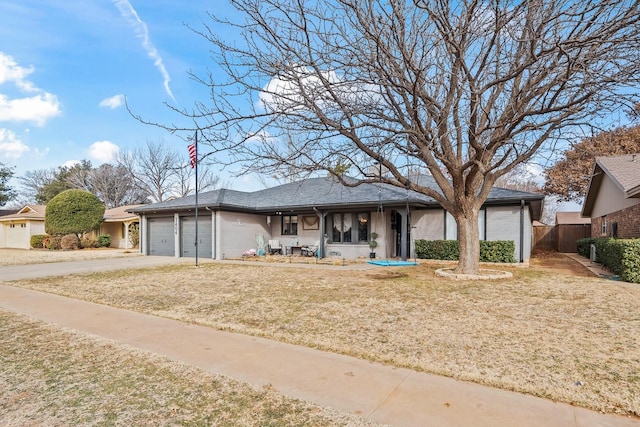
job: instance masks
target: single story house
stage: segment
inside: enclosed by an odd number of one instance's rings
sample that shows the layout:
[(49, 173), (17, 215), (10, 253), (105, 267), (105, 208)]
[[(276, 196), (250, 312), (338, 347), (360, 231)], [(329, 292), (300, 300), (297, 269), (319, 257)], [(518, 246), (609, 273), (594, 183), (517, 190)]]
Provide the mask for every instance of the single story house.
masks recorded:
[(605, 157), (597, 157), (586, 195), (582, 210), (582, 216), (591, 218), (591, 237), (602, 237), (606, 236), (622, 238), (640, 238), (640, 154), (625, 155)]
[(139, 223), (139, 219), (138, 215), (127, 212), (131, 209), (141, 205), (129, 205), (105, 210), (104, 221), (100, 227), (99, 234), (109, 234), (111, 237), (111, 247), (116, 248), (129, 249), (134, 247), (130, 238), (130, 233), (133, 227)]
[(15, 213), (7, 215), (0, 216), (0, 248), (16, 248), (29, 249), (31, 236), (40, 234), (44, 234), (45, 205), (26, 205)]
[[(29, 249), (31, 236), (45, 234), (45, 205), (26, 205), (16, 213), (8, 215), (0, 216), (0, 248), (16, 248)], [(111, 235), (111, 247), (127, 249), (133, 247), (128, 238), (131, 225), (139, 222), (139, 217), (126, 211), (140, 205), (131, 205), (105, 210), (104, 221), (98, 233)]]
[[(345, 186), (329, 177), (307, 179), (253, 192), (220, 189), (198, 194), (198, 218), (197, 241), (198, 257), (220, 259), (239, 257), (247, 250), (256, 248), (258, 241), (276, 240), (284, 247), (284, 253), (299, 253), (304, 246), (319, 245), (315, 254), (319, 257), (333, 256), (347, 258), (369, 257), (370, 249), (368, 244), (373, 232), (377, 235), (376, 258), (410, 258), (414, 256), (414, 240), (419, 239), (437, 240), (444, 239), (458, 239), (455, 221), (435, 200), (422, 194), (383, 184), (364, 184), (353, 187)], [(142, 254), (184, 257), (196, 256), (196, 203), (195, 194), (185, 197), (134, 208), (130, 211), (141, 216), (140, 246)], [(516, 247), (515, 258), (523, 262), (530, 257), (532, 245), (532, 221), (540, 218), (544, 195), (498, 188), (493, 188), (480, 213), (479, 223), (482, 240), (513, 240)], [(420, 176), (421, 184), (435, 186), (433, 177)]]

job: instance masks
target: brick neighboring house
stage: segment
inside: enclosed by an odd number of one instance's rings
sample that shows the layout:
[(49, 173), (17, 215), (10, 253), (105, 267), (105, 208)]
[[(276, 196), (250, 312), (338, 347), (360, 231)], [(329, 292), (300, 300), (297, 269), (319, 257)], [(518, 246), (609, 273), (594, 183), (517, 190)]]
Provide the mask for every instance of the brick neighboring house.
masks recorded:
[(591, 217), (591, 237), (640, 238), (640, 153), (620, 156), (604, 157), (597, 157), (582, 209), (582, 216)]

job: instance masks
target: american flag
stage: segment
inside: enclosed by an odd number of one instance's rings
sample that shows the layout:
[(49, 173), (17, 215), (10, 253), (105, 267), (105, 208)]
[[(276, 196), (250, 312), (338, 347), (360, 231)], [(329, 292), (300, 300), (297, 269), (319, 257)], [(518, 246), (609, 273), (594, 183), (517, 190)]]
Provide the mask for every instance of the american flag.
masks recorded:
[(197, 150), (195, 142), (194, 144), (190, 144), (188, 147), (189, 152), (190, 164), (192, 168), (195, 168), (197, 161)]

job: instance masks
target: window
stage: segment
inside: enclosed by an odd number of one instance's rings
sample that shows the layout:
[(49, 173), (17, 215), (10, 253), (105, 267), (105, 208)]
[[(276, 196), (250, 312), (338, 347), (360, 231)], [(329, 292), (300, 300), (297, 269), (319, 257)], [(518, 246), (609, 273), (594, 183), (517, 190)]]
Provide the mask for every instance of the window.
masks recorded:
[[(445, 211), (445, 240), (458, 240), (458, 236), (457, 225), (453, 216), (449, 212)], [(486, 240), (486, 209), (481, 209), (478, 214), (478, 218), (479, 234), (480, 240)]]
[(284, 235), (297, 235), (297, 228), (298, 224), (297, 215), (282, 215), (281, 234)]
[(607, 233), (607, 217), (606, 215), (602, 217), (602, 235), (606, 235)]
[(370, 222), (368, 213), (339, 213), (327, 216), (327, 229), (329, 232), (333, 243), (367, 243), (369, 239), (369, 224)]

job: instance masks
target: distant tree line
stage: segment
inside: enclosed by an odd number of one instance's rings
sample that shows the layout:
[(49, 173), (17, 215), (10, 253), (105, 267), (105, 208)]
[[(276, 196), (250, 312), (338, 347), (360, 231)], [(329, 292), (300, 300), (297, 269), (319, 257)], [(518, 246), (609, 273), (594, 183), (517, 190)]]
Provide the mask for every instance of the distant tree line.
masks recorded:
[[(13, 176), (13, 169), (0, 164), (0, 207), (15, 199), (21, 204), (33, 203), (46, 204), (56, 196), (66, 190), (79, 189), (87, 191), (95, 195), (108, 209), (126, 205), (160, 202), (171, 197), (182, 197), (195, 191), (194, 172), (188, 162), (185, 154), (153, 142), (147, 142), (144, 146), (120, 154), (114, 163), (106, 163), (96, 167), (88, 160), (84, 160), (71, 166), (63, 166), (47, 169), (38, 169), (26, 172), (23, 177), (17, 177), (23, 190), (19, 192), (8, 186), (8, 182)], [(205, 164), (199, 164), (199, 191), (205, 191), (217, 188), (220, 184), (220, 178)]]

